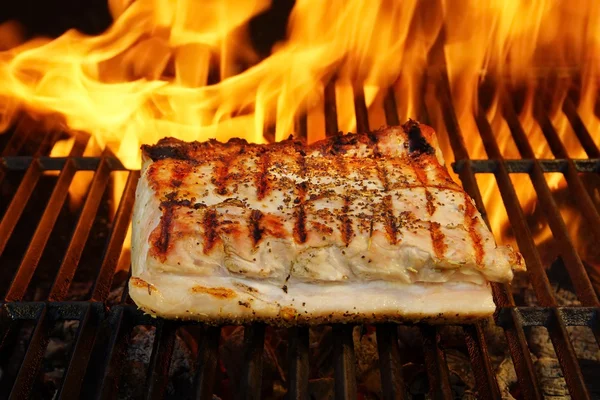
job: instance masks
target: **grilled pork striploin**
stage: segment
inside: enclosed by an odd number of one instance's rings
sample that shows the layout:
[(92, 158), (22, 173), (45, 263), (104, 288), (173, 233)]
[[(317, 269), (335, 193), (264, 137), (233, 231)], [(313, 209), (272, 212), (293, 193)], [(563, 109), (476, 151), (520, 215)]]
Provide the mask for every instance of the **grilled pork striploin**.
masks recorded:
[(280, 324), (398, 320), (457, 321), (489, 315), (495, 310), (488, 281), (510, 282), (514, 270), (523, 268), (521, 256), (509, 247), (498, 247), (469, 196), (449, 177), (433, 129), (411, 120), (401, 127), (390, 127), (371, 133), (340, 135), (309, 145), (291, 139), (276, 144), (258, 145), (237, 139), (224, 143), (215, 141), (187, 143), (167, 137), (153, 146), (144, 146), (142, 173), (137, 190), (133, 221), (131, 297), (146, 312), (169, 318), (197, 319), (216, 323), (260, 320)]

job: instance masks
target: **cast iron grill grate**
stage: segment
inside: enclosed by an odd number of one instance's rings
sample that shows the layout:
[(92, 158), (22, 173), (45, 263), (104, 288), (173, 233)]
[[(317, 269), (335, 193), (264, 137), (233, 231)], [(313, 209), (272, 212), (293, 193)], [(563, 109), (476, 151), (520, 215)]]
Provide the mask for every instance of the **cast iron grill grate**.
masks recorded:
[[(48, 134), (28, 156), (21, 155), (28, 135), (17, 132), (9, 136), (3, 148), (0, 181), (8, 180), (11, 174), (21, 175), (16, 189), (2, 209), (0, 225), (0, 255), (15, 241), (16, 227), (27, 211), (37, 185), (48, 171), (60, 171), (34, 228), (22, 259), (1, 266), (7, 281), (0, 316), (0, 365), (6, 366), (23, 323), (31, 323), (32, 331), (20, 363), (12, 369), (7, 368), (0, 378), (0, 397), (25, 398), (35, 395), (35, 386), (50, 339), (51, 328), (57, 321), (79, 321), (56, 398), (114, 398), (118, 392), (123, 358), (128, 347), (128, 336), (135, 326), (155, 326), (153, 346), (146, 376), (146, 398), (164, 398), (167, 389), (176, 333), (181, 326), (197, 325), (198, 343), (195, 373), (189, 397), (212, 399), (219, 360), (219, 341), (221, 328), (152, 318), (138, 311), (128, 298), (126, 287), (117, 301), (108, 301), (130, 220), (139, 171), (129, 171), (107, 150), (99, 157), (82, 157), (88, 141), (87, 135), (77, 134), (69, 157), (57, 158), (42, 156), (59, 134)], [(539, 305), (535, 307), (516, 306), (510, 287), (494, 284), (494, 297), (499, 309), (494, 319), (504, 332), (517, 377), (520, 397), (530, 399), (543, 398), (540, 380), (535, 371), (525, 329), (536, 326), (546, 328), (560, 364), (569, 393), (576, 399), (593, 398), (566, 328), (582, 325), (591, 329), (596, 341), (600, 344), (600, 304), (584, 263), (578, 253), (543, 173), (561, 173), (596, 238), (600, 239), (600, 219), (597, 206), (582, 182), (582, 175), (600, 173), (600, 152), (577, 113), (573, 101), (568, 97), (562, 108), (589, 159), (572, 160), (542, 107), (536, 114), (536, 118), (555, 157), (550, 160), (536, 159), (509, 95), (504, 96), (502, 111), (522, 159), (508, 160), (503, 158), (493, 131), (483, 111), (475, 115), (476, 123), (489, 159), (470, 160), (454, 110), (447, 81), (439, 79), (431, 85), (455, 160), (453, 168), (488, 222), (476, 174), (493, 174), (518, 244), (527, 264), (529, 280)], [(552, 232), (560, 247), (559, 252), (581, 306), (559, 307), (510, 176), (517, 173), (528, 174)], [(51, 282), (43, 301), (32, 301), (28, 292), (61, 212), (68, 200), (69, 188), (76, 174), (83, 171), (93, 172), (93, 177), (64, 253), (54, 266)], [(104, 196), (114, 171), (123, 171), (128, 177), (103, 250), (97, 254), (100, 259), (87, 300), (68, 301), (68, 294), (82, 260), (98, 211), (106, 200)], [(382, 394), (385, 399), (409, 398), (402, 371), (397, 324), (384, 324), (376, 327)], [(265, 325), (255, 324), (244, 327), (243, 352), (240, 356), (241, 378), (238, 384), (238, 396), (260, 399), (264, 356)], [(469, 324), (461, 327), (475, 379), (478, 398), (500, 398), (501, 394), (489, 357), (483, 324)], [(453, 397), (445, 351), (441, 344), (441, 327), (419, 326), (431, 398), (447, 399)], [(333, 329), (335, 398), (357, 399), (355, 356), (351, 326), (335, 325)], [(309, 398), (309, 328), (300, 327), (289, 329), (287, 377), (287, 397), (300, 399)], [(338, 134), (334, 80), (324, 88), (325, 128), (327, 135)], [(369, 129), (368, 113), (362, 87), (354, 90), (354, 106), (358, 132)], [(390, 126), (399, 123), (394, 93), (390, 89), (383, 103), (386, 121)], [(307, 137), (307, 116), (299, 116), (297, 126), (301, 136)], [(428, 123), (433, 118), (423, 103), (420, 120)], [(273, 134), (272, 127), (266, 127), (265, 135)]]

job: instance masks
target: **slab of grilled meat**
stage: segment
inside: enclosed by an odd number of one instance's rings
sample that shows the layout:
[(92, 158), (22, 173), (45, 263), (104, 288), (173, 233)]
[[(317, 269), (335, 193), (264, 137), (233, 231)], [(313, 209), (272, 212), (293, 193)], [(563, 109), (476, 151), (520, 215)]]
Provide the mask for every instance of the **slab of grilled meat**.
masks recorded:
[(388, 127), (375, 132), (337, 136), (309, 145), (291, 139), (270, 145), (257, 145), (238, 139), (223, 143), (215, 141), (187, 143), (167, 137), (154, 146), (143, 146), (144, 165), (137, 190), (133, 224), (131, 297), (145, 311), (165, 317), (195, 319), (218, 323), (261, 320), (281, 324), (397, 320), (421, 320), (436, 321), (463, 320), (491, 314), (494, 309), (488, 281), (509, 282), (515, 269), (523, 268), (521, 256), (508, 247), (498, 247), (469, 196), (449, 177), (433, 129), (412, 120), (399, 127)]

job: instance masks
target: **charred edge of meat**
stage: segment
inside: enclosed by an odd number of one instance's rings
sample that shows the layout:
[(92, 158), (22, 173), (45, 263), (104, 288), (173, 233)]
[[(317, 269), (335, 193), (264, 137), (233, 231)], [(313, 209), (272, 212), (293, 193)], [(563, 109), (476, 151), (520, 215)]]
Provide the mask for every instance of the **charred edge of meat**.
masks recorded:
[(435, 154), (435, 150), (427, 141), (423, 135), (421, 131), (419, 123), (410, 119), (403, 127), (404, 131), (408, 134), (409, 152), (417, 155), (424, 154), (429, 154), (427, 155)]
[(259, 210), (253, 210), (250, 214), (250, 218), (249, 223), (254, 247), (258, 244), (262, 238), (264, 230), (260, 226), (260, 222), (263, 217), (263, 213)]
[(377, 132), (367, 132), (366, 134), (372, 146), (373, 156), (379, 159), (382, 155), (379, 146), (379, 138), (377, 134)]
[(334, 155), (344, 154), (348, 151), (348, 147), (354, 146), (358, 144), (361, 138), (362, 134), (349, 134), (345, 135), (341, 134), (333, 136), (330, 140), (331, 147), (329, 152)]
[(171, 146), (157, 145), (153, 146), (147, 145), (143, 145), (141, 150), (153, 160), (151, 161), (156, 161), (166, 159), (174, 159), (190, 161), (194, 161), (187, 151), (186, 147), (180, 146)]
[(204, 214), (203, 223), (203, 227), (205, 232), (204, 239), (204, 253), (207, 254), (211, 251), (218, 238), (216, 229), (218, 224), (216, 211), (212, 209), (208, 209)]

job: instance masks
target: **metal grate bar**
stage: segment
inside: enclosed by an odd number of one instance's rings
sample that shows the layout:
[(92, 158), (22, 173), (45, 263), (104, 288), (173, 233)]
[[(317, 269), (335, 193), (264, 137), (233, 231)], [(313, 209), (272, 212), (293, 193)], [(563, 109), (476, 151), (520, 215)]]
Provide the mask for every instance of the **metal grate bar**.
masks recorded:
[(399, 117), (397, 111), (397, 106), (394, 93), (393, 87), (390, 87), (387, 91), (386, 95), (384, 99), (384, 108), (386, 123), (391, 126), (395, 126), (400, 124)]
[(570, 393), (574, 399), (591, 399), (579, 365), (575, 351), (572, 344), (569, 339), (569, 335), (557, 309), (553, 309), (553, 313), (551, 322), (547, 327), (549, 335), (555, 349), (566, 382)]
[[(523, 234), (522, 229), (528, 229), (524, 219), (518, 221), (511, 217), (511, 221), (516, 227), (515, 234), (527, 263), (528, 268), (536, 294), (541, 303), (552, 306), (556, 305), (549, 282), (530, 234), (523, 238), (519, 239)], [(562, 354), (561, 364), (566, 378), (570, 375), (567, 381), (570, 390), (578, 394), (587, 394), (587, 389), (581, 385), (583, 378), (574, 352), (571, 352), (572, 348), (568, 335), (565, 335), (566, 330), (549, 330), (550, 335), (557, 352)], [(500, 152), (493, 138), (489, 124), (481, 111), (476, 119), (485, 146), (489, 156), (495, 159), (502, 160)], [(522, 213), (516, 194), (510, 193), (515, 191), (510, 182), (507, 171), (503, 170), (501, 163), (500, 175), (496, 174), (501, 193), (508, 197), (513, 209), (517, 208)], [(511, 216), (511, 211), (505, 199), (507, 210)], [(521, 240), (527, 241), (522, 247)], [(530, 263), (528, 258), (534, 256)], [(515, 124), (512, 120), (508, 125)], [(563, 323), (558, 323), (564, 328)], [(569, 369), (568, 373), (565, 368)]]
[(334, 339), (334, 360), (335, 382), (335, 398), (339, 400), (344, 399), (348, 399), (352, 400), (357, 398), (356, 375), (356, 364), (352, 334), (354, 326), (337, 324), (333, 326), (332, 332)]
[(309, 369), (309, 329), (306, 327), (296, 327), (290, 329), (289, 362), (290, 362), (288, 378), (289, 378), (288, 393), (288, 399), (307, 400), (309, 397), (308, 389)]
[[(588, 326), (590, 327), (596, 340), (596, 342), (600, 347), (600, 309), (597, 309), (595, 313), (593, 318)], [(560, 313), (563, 314), (564, 317), (564, 313)]]
[(62, 170), (50, 198), (24, 257), (14, 277), (6, 297), (6, 301), (17, 301), (21, 300), (27, 288), (36, 268), (62, 208), (68, 195), (68, 189), (75, 174), (77, 169), (73, 161), (69, 159)]
[[(446, 75), (442, 74), (437, 78), (438, 84), (434, 86), (429, 79), (427, 85), (429, 91), (433, 87), (442, 107), (442, 115), (449, 137), (450, 145), (457, 160), (464, 162), (464, 166), (459, 173), (460, 178), (464, 188), (475, 201), (476, 205), (489, 228), (489, 223), (483, 202), (468, 153), (466, 149), (461, 131), (452, 104), (449, 86)], [(533, 368), (533, 364), (522, 326), (517, 320), (512, 319), (510, 325), (504, 328), (505, 333), (517, 375), (520, 386), (526, 399), (542, 399), (543, 397)], [(499, 306), (515, 306), (509, 287), (505, 285), (492, 284), (495, 303)]]
[(39, 163), (32, 163), (25, 174), (0, 223), (0, 254), (2, 254), (10, 238), (12, 233), (18, 222), (28, 202), (43, 171), (39, 167)]
[[(45, 135), (39, 146), (35, 152), (33, 156), (38, 157), (48, 152), (55, 141), (60, 134), (60, 132), (53, 131)], [(6, 172), (8, 168), (2, 163), (3, 168), (0, 168), (0, 186), (4, 180)], [(7, 150), (7, 147), (5, 147), (0, 157), (15, 155), (18, 151), (14, 152), (11, 150)], [(20, 136), (20, 132), (15, 132), (10, 139), (8, 145), (13, 140), (14, 136)], [(80, 135), (76, 136), (79, 138)]]
[(244, 359), (243, 363), (241, 383), (238, 394), (240, 398), (252, 400), (261, 398), (263, 357), (264, 347), (265, 325), (261, 323), (256, 323), (245, 327), (244, 334)]
[[(16, 156), (26, 142), (28, 137), (33, 131), (27, 128), (17, 128), (17, 129), (12, 136), (0, 155), (0, 157), (11, 156)], [(39, 145), (35, 151), (29, 151), (36, 156), (40, 156), (50, 151), (52, 146), (54, 143), (63, 132), (58, 131), (50, 131), (52, 132), (45, 133), (43, 138), (39, 143)], [(79, 133), (75, 133), (77, 138), (84, 135)], [(12, 140), (15, 142), (11, 144)]]
[(48, 335), (50, 327), (50, 324), (47, 318), (47, 308), (44, 306), (37, 317), (37, 323), (31, 338), (23, 361), (20, 368), (13, 387), (10, 394), (10, 399), (25, 399), (29, 397), (33, 388), (34, 382), (38, 375), (45, 350), (49, 341)]
[(364, 89), (362, 85), (356, 85), (354, 88), (354, 105), (356, 120), (357, 128), (357, 132), (369, 132), (369, 127), (368, 110), (366, 104), (365, 98)]
[(377, 326), (376, 331), (381, 377), (383, 399), (388, 400), (399, 400), (407, 398), (406, 389), (403, 377), (402, 369), (402, 365), (400, 361), (400, 351), (398, 341), (398, 328), (396, 324), (387, 324)]
[[(6, 157), (0, 157), (3, 166), (8, 169), (14, 171), (25, 171), (34, 160), (37, 160), (43, 170), (62, 170), (68, 161), (72, 161), (77, 169), (80, 171), (96, 171), (101, 160), (99, 157), (52, 157), (14, 156), (8, 156)], [(108, 158), (107, 161), (112, 171), (127, 171), (127, 168), (116, 158)]]
[[(561, 317), (567, 326), (584, 326), (593, 327), (594, 324), (598, 322), (600, 314), (600, 308), (588, 307), (557, 307), (558, 312), (560, 313)], [(516, 311), (519, 316), (519, 318), (525, 326), (542, 326), (547, 325), (552, 313), (552, 308), (530, 307), (519, 307)], [(505, 309), (499, 310), (499, 316), (508, 311)]]
[(101, 316), (99, 312), (102, 308), (100, 304), (94, 304), (88, 303), (83, 317), (80, 321), (80, 325), (78, 330), (73, 349), (71, 353), (67, 369), (61, 385), (57, 394), (57, 398), (62, 399), (67, 399), (72, 398), (80, 393), (84, 375), (88, 365), (90, 355), (94, 342), (97, 330), (99, 328)]
[[(5, 247), (25, 208), (31, 196), (40, 177), (42, 176), (43, 171), (38, 161), (31, 163), (26, 172), (13, 198), (10, 203), (0, 224), (0, 255), (4, 251)], [(76, 156), (82, 155), (90, 137), (84, 137), (80, 135), (75, 142), (71, 151), (71, 155)]]
[(87, 372), (94, 374), (99, 372), (99, 376), (89, 377), (94, 380), (87, 385), (84, 379), (84, 386), (88, 394), (81, 397), (89, 398), (108, 399), (116, 398), (118, 390), (118, 383), (120, 375), (121, 360), (124, 354), (127, 338), (133, 327), (133, 320), (129, 315), (125, 316), (127, 309), (123, 306), (117, 306), (111, 311), (108, 322), (109, 326), (105, 333), (110, 334), (110, 338), (107, 343), (102, 343), (98, 350), (101, 359), (92, 361), (99, 361), (98, 366)]
[(295, 126), (294, 130), (296, 134), (296, 138), (306, 141), (308, 140), (308, 123), (307, 116), (306, 112), (302, 112), (299, 116), (296, 117), (294, 122)]
[(127, 228), (131, 220), (137, 182), (140, 175), (139, 171), (132, 171), (129, 174), (126, 184), (115, 218), (108, 245), (103, 257), (103, 262), (101, 267), (92, 292), (92, 301), (105, 301), (109, 294), (114, 272), (118, 262), (127, 232)]
[(213, 397), (213, 391), (218, 359), (218, 349), (220, 334), (220, 328), (216, 327), (207, 327), (204, 333), (199, 350), (197, 366), (196, 367), (196, 374), (194, 378), (194, 398), (201, 400), (211, 400)]
[[(552, 233), (556, 239), (558, 247), (560, 246), (562, 256), (565, 261), (566, 268), (579, 299), (584, 306), (596, 306), (600, 305), (588, 275), (569, 235), (567, 229), (540, 167), (534, 160), (534, 165), (530, 174), (531, 180), (536, 191), (538, 200), (545, 214)], [(522, 154), (527, 154), (530, 150), (533, 154), (525, 133), (522, 128), (512, 105), (506, 98), (503, 105), (504, 114), (516, 144)]]
[[(503, 162), (508, 173), (530, 173), (533, 168), (535, 161), (533, 160), (520, 159), (516, 160), (512, 159), (504, 159)], [(568, 167), (569, 162), (566, 160), (552, 160), (538, 159), (536, 160), (543, 172), (556, 172), (563, 173)], [(574, 165), (577, 172), (592, 173), (600, 173), (600, 159), (576, 160), (570, 160)], [(494, 173), (498, 170), (499, 160), (470, 160), (474, 173)], [(457, 160), (453, 165), (455, 171), (459, 172), (466, 160)]]
[(67, 294), (74, 275), (88, 238), (104, 193), (109, 182), (110, 172), (105, 159), (109, 152), (105, 151), (102, 160), (90, 186), (86, 199), (70, 242), (50, 292), (49, 297), (49, 301), (62, 301)]
[(275, 142), (276, 128), (276, 120), (277, 110), (272, 110), (266, 109), (265, 111), (263, 123), (263, 136), (269, 144)]
[[(34, 153), (34, 157), (38, 157), (50, 152), (55, 143), (58, 139), (63, 133), (63, 132), (57, 130), (46, 133), (38, 148)], [(89, 139), (89, 135), (79, 132), (75, 132), (74, 135), (77, 141), (80, 137), (84, 137), (87, 142)]]
[(498, 168), (495, 174), (496, 180), (508, 214), (514, 229), (516, 239), (522, 254), (525, 259), (531, 283), (538, 299), (543, 306), (556, 306), (556, 300), (554, 299), (553, 292), (544, 269), (539, 253), (537, 250), (514, 188), (504, 165), (502, 156), (499, 149), (492, 132), (491, 127), (483, 111), (480, 109), (476, 117), (476, 122), (484, 144), (484, 146), (489, 157), (499, 161)]
[(569, 97), (566, 97), (563, 103), (563, 111), (570, 123), (575, 133), (587, 154), (591, 158), (600, 158), (600, 151), (596, 145), (585, 125), (581, 119), (573, 102)]
[[(511, 217), (511, 222), (515, 227), (515, 235), (525, 258), (536, 294), (541, 302), (551, 301), (548, 305), (556, 305), (549, 283), (531, 235), (522, 213), (521, 208), (507, 173), (500, 163), (500, 171), (496, 175), (499, 187), (509, 215), (515, 211), (521, 212), (518, 221)], [(572, 394), (584, 395), (580, 398), (588, 398), (587, 390), (583, 382), (583, 378), (569, 339), (565, 329), (553, 330), (549, 329), (549, 333), (556, 350), (557, 354), (562, 353), (562, 358), (559, 354), (559, 360), (570, 390)], [(486, 151), (491, 158), (502, 160), (502, 156), (491, 132), (491, 128), (481, 109), (476, 119)], [(512, 119), (508, 124), (511, 131), (518, 120)], [(547, 195), (551, 195), (548, 188)], [(523, 239), (523, 232), (527, 233)], [(564, 326), (560, 321), (558, 325)], [(568, 373), (564, 368), (569, 368)]]
[[(587, 225), (593, 230), (596, 240), (600, 243), (600, 215), (583, 183), (573, 162), (569, 157), (568, 153), (560, 139), (547, 114), (543, 112), (539, 99), (538, 98), (535, 116), (548, 142), (555, 157), (565, 159), (567, 166), (564, 176), (572, 193), (588, 223)], [(529, 146), (530, 151), (532, 146)]]
[(14, 365), (17, 363), (12, 363), (10, 357), (17, 345), (20, 335), (20, 329), (22, 325), (22, 321), (14, 321), (10, 318), (9, 313), (6, 307), (2, 307), (0, 311), (2, 320), (2, 340), (0, 344), (0, 360), (2, 363), (2, 376), (0, 380), (0, 393), (10, 393), (11, 388), (12, 388), (20, 366)]
[(325, 132), (327, 136), (337, 135), (339, 131), (337, 117), (336, 93), (335, 90), (335, 78), (333, 78), (325, 85), (324, 94), (324, 102), (325, 124)]
[(543, 399), (544, 397), (541, 390), (536, 376), (535, 371), (521, 321), (517, 317), (515, 308), (511, 306), (509, 313), (508, 324), (502, 325), (507, 339), (508, 345), (515, 368), (520, 389), (525, 399)]
[(0, 155), (3, 156), (8, 156), (17, 155), (27, 141), (27, 139), (34, 131), (25, 125), (32, 122), (27, 119), (21, 119), (19, 124), (14, 128), (14, 131), (8, 142)]
[(475, 376), (478, 398), (491, 399), (496, 399), (501, 397), (497, 381), (494, 376), (489, 358), (485, 337), (481, 323), (477, 323), (463, 327), (467, 347), (473, 368), (472, 369)]
[(173, 353), (177, 329), (174, 323), (170, 321), (160, 320), (156, 327), (156, 331), (155, 335), (150, 363), (150, 367), (145, 386), (148, 390), (146, 399), (161, 399), (165, 396), (168, 383), (168, 376), (171, 359)]
[(449, 372), (444, 352), (440, 347), (440, 336), (438, 328), (431, 326), (421, 326), (421, 330), (425, 360), (429, 382), (429, 394), (432, 399), (443, 399), (447, 400), (453, 398), (449, 380)]

